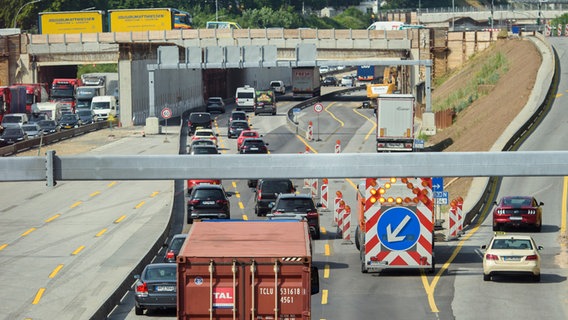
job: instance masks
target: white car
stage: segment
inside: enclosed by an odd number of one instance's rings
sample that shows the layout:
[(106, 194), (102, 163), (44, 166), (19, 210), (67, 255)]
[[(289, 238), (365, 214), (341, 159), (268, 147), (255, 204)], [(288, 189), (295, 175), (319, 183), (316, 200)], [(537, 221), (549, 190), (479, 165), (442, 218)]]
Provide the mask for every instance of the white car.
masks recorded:
[(275, 80), (270, 82), (270, 88), (276, 93), (278, 93), (285, 94), (286, 90), (286, 88), (284, 82), (279, 80)]
[(345, 76), (343, 76), (340, 82), (341, 87), (342, 86), (351, 87), (355, 85), (355, 81), (353, 76), (349, 75)]
[(489, 245), (483, 245), (480, 249), (485, 250), (483, 258), (483, 277), (484, 281), (492, 280), (492, 276), (499, 274), (525, 274), (531, 276), (534, 281), (539, 282), (541, 277), (540, 272), (541, 258), (538, 251), (542, 250), (542, 246), (537, 246), (533, 238), (528, 235), (519, 235), (497, 234), (491, 240)]
[(202, 139), (215, 141), (214, 142), (216, 146), (218, 143), (217, 139), (218, 135), (211, 129), (196, 129), (196, 130), (191, 138), (192, 142), (196, 140), (200, 140)]

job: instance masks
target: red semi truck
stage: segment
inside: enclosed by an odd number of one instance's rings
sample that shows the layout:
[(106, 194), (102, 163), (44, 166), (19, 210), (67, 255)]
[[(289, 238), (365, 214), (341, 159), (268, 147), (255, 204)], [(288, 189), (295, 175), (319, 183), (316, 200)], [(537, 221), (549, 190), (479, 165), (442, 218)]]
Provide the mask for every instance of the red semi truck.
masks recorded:
[(287, 319), (306, 320), (311, 318), (310, 304), (311, 294), (319, 292), (319, 285), (317, 268), (313, 267), (308, 226), (305, 221), (287, 221), (231, 221), (223, 222), (211, 221), (194, 223), (177, 258), (177, 293), (178, 299), (177, 318), (197, 320), (212, 319), (222, 320), (227, 319)]
[(26, 89), (26, 113), (31, 114), (32, 112), (32, 104), (42, 102), (47, 102), (49, 99), (48, 91), (49, 93), (49, 87), (47, 83), (39, 83), (29, 84), (22, 83), (18, 84), (14, 84), (14, 86), (24, 86)]
[(75, 112), (76, 100), (75, 96), (77, 87), (82, 85), (81, 79), (67, 78), (57, 78), (52, 81), (51, 91), (50, 102), (59, 102), (70, 106), (73, 112)]
[(0, 87), (0, 123), (5, 114), (16, 113), (26, 113), (26, 105), (25, 103), (26, 99), (25, 92), (25, 87), (15, 85), (17, 86), (4, 87), (6, 86)]

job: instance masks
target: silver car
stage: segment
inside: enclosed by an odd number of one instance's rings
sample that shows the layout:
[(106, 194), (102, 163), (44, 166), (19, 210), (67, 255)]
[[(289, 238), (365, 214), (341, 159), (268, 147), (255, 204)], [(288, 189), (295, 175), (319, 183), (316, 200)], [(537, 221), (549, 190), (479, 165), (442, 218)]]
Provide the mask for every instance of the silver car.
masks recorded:
[(37, 138), (44, 133), (42, 129), (39, 125), (38, 123), (28, 123), (22, 125), (22, 128), (27, 135), (29, 139)]

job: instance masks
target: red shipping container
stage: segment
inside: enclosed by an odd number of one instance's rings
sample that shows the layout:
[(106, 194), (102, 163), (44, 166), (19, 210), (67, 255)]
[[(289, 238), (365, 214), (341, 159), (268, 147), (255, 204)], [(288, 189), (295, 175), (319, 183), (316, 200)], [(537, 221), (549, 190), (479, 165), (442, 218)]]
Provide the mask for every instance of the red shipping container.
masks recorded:
[[(310, 301), (312, 290), (312, 281), (311, 251), (308, 224), (303, 221), (276, 222), (272, 221), (235, 221), (233, 222), (200, 222), (194, 223), (177, 258), (178, 319), (283, 319), (310, 319)], [(313, 275), (317, 281), (317, 269)]]

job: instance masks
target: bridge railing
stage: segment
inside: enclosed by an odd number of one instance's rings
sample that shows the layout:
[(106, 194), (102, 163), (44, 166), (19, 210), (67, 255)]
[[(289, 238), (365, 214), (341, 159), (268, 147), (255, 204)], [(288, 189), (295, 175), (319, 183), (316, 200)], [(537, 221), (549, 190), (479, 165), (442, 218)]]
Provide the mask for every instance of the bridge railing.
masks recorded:
[(276, 40), (301, 40), (305, 39), (342, 41), (343, 40), (373, 39), (404, 40), (417, 38), (418, 30), (398, 30), (390, 31), (350, 29), (296, 29), (268, 28), (266, 29), (239, 29), (235, 30), (213, 29), (172, 30), (160, 31), (132, 32), (115, 32), (68, 34), (29, 34), (29, 44), (35, 45), (48, 44), (91, 43), (121, 43), (187, 40), (224, 39), (248, 39)]

